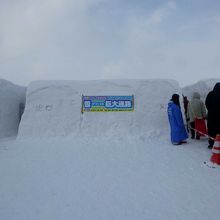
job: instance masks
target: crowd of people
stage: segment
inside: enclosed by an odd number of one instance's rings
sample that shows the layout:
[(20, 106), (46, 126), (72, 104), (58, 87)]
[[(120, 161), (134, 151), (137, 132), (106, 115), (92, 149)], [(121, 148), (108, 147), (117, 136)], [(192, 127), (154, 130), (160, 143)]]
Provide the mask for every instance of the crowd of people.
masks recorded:
[(171, 134), (171, 140), (172, 144), (176, 145), (180, 145), (187, 142), (188, 134), (191, 134), (191, 139), (195, 139), (199, 140), (201, 136), (208, 136), (208, 148), (212, 149), (217, 134), (220, 134), (220, 83), (216, 83), (212, 91), (210, 91), (206, 97), (205, 102), (202, 101), (199, 92), (194, 92), (190, 100), (187, 99), (187, 97), (183, 95), (183, 100), (184, 110), (186, 125), (185, 125), (181, 110), (180, 103), (180, 96), (177, 94), (173, 94), (167, 108), (168, 117), (170, 126)]

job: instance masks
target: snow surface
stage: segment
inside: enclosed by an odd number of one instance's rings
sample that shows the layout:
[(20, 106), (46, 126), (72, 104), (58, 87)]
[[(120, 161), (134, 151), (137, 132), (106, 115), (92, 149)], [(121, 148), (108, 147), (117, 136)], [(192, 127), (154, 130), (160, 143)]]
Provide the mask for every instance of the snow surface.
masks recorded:
[(219, 220), (220, 186), (220, 168), (212, 169), (203, 164), (204, 160), (209, 160), (211, 152), (207, 147), (207, 139), (189, 141), (189, 143), (181, 146), (174, 146), (170, 144), (169, 137), (132, 142), (122, 141), (107, 141), (102, 138), (88, 138), (80, 139), (68, 137), (64, 139), (33, 140), (29, 139), (0, 143), (0, 174), (1, 178), (0, 197), (0, 218), (6, 220), (22, 220), (27, 219), (31, 220), (48, 219), (58, 220), (62, 219), (67, 220), (94, 220), (98, 219), (113, 220), (155, 219), (172, 220), (208, 220)]
[(11, 82), (1, 79), (0, 80), (0, 131), (0, 138), (3, 138), (17, 135), (18, 128), (20, 120), (20, 116), (19, 109), (20, 104), (25, 103), (25, 96), (26, 88), (12, 84)]
[[(181, 93), (178, 83), (170, 80), (116, 80), (114, 81), (60, 81), (40, 81), (31, 83), (27, 92), (27, 105), (19, 129), (19, 138), (15, 140), (0, 139), (0, 219), (7, 220), (46, 220), (50, 219), (57, 220), (95, 220), (99, 219), (110, 220), (137, 220), (146, 219), (153, 220), (157, 219), (170, 220), (219, 220), (220, 188), (220, 168), (208, 168), (203, 161), (209, 161), (212, 152), (207, 148), (207, 137), (200, 140), (188, 140), (188, 143), (180, 146), (174, 146), (170, 144), (169, 128), (166, 111), (167, 103), (174, 92)], [(89, 113), (81, 114), (81, 95), (117, 95), (120, 94), (135, 94), (135, 112)]]

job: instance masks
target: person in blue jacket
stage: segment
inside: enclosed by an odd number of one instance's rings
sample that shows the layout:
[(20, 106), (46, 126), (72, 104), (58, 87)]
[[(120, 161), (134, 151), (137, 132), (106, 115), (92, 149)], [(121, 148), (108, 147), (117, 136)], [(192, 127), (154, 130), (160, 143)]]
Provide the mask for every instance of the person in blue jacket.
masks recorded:
[(179, 95), (177, 94), (173, 94), (171, 99), (169, 103), (168, 104), (167, 112), (171, 131), (171, 140), (172, 144), (177, 145), (179, 145), (183, 143), (186, 143), (186, 138), (187, 140), (188, 136), (186, 129), (184, 125), (183, 119), (181, 111), (179, 99)]

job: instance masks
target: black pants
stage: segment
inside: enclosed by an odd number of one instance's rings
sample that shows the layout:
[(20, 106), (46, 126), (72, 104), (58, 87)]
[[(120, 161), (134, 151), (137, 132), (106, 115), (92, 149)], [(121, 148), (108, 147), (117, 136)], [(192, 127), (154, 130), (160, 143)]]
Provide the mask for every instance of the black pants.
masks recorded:
[(199, 133), (196, 132), (195, 131), (194, 128), (195, 130), (195, 122), (193, 121), (194, 122), (190, 122), (190, 125), (191, 137), (193, 140), (195, 137), (195, 133), (196, 133), (196, 139), (199, 139), (200, 137)]
[(208, 135), (213, 138), (213, 139), (209, 138), (209, 141), (208, 141), (210, 148), (213, 147), (215, 140), (213, 140), (214, 138), (215, 139), (217, 134), (220, 134), (220, 124), (219, 120), (215, 120), (215, 118), (211, 118), (211, 121), (208, 117), (207, 126), (208, 124)]
[(219, 134), (218, 129), (211, 129), (213, 128), (209, 129), (208, 127), (208, 133), (210, 137), (215, 138), (214, 139), (208, 138), (210, 139), (208, 141), (210, 148), (213, 147), (215, 140), (214, 140), (216, 138), (216, 135)]

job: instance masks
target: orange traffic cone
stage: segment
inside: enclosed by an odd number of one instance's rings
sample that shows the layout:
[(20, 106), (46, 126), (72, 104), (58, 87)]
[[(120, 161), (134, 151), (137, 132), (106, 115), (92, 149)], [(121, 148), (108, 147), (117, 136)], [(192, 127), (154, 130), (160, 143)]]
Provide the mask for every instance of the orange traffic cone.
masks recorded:
[(212, 149), (212, 153), (213, 153), (210, 159), (210, 161), (214, 164), (220, 165), (220, 134), (217, 134), (216, 137), (213, 148)]

